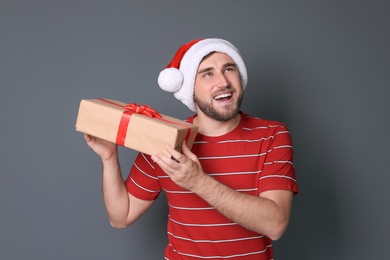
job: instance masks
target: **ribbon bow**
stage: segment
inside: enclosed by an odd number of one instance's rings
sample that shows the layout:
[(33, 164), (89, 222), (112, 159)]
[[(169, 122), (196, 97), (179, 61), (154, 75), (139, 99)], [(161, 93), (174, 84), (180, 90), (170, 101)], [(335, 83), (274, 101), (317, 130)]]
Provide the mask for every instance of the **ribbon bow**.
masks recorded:
[(162, 118), (162, 117), (158, 112), (147, 105), (139, 105), (135, 103), (131, 103), (124, 106), (124, 109), (129, 111), (133, 111), (134, 113), (141, 114), (145, 115), (152, 118)]

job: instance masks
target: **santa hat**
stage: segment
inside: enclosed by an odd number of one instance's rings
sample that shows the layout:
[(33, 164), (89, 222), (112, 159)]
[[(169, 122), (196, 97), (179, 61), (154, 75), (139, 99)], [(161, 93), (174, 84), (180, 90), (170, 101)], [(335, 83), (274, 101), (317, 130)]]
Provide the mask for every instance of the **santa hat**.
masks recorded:
[(173, 92), (175, 97), (186, 105), (191, 110), (195, 112), (196, 109), (193, 98), (195, 78), (199, 64), (205, 56), (212, 52), (219, 52), (224, 53), (230, 56), (236, 64), (240, 74), (243, 88), (245, 89), (247, 82), (247, 72), (245, 64), (237, 48), (227, 41), (222, 39), (212, 38), (207, 39), (197, 39), (185, 44), (179, 48), (172, 60), (165, 69), (161, 71), (158, 77), (158, 84), (164, 91)]

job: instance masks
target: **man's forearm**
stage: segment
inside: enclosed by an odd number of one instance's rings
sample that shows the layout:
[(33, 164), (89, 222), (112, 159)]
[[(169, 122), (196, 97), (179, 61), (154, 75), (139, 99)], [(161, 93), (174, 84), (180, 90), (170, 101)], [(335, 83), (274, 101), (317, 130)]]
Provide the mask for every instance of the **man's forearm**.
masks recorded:
[(103, 175), (102, 185), (103, 195), (104, 201), (111, 224), (114, 227), (122, 228), (127, 226), (126, 221), (128, 215), (129, 209), (129, 199), (127, 190), (122, 177), (119, 162), (117, 154), (109, 159), (102, 161)]
[(287, 210), (273, 200), (259, 196), (248, 195), (234, 190), (211, 177), (205, 176), (202, 185), (198, 185), (193, 191), (217, 210), (228, 218), (240, 225), (248, 229), (265, 235), (274, 240), (278, 239), (282, 235), (288, 224), (289, 212), (289, 208)]

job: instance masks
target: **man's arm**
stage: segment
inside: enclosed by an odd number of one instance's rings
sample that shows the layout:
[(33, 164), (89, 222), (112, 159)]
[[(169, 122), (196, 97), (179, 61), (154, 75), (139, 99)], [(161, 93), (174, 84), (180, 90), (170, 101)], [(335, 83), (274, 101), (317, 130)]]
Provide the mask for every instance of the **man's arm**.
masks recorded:
[(238, 192), (206, 175), (203, 185), (195, 185), (193, 192), (201, 197), (217, 210), (230, 219), (240, 225), (248, 229), (265, 235), (273, 240), (277, 240), (282, 236), (286, 229), (288, 224), (293, 194), (289, 191), (277, 190), (262, 192), (259, 197)]
[(170, 147), (167, 147), (167, 151), (177, 160), (173, 160), (159, 152), (151, 157), (170, 177), (176, 184), (195, 193), (207, 202), (217, 210), (233, 221), (248, 229), (265, 235), (274, 240), (279, 239), (287, 228), (290, 215), (293, 193), (289, 191), (276, 190), (263, 192), (258, 197), (238, 192), (221, 183), (204, 173), (200, 163), (195, 155), (194, 155), (184, 143), (182, 147), (183, 155)]
[(152, 205), (153, 201), (147, 201), (141, 200), (131, 195), (127, 190), (121, 174), (121, 171), (118, 156), (117, 145), (89, 135), (84, 135), (86, 141), (88, 145), (93, 151), (99, 155), (102, 161), (103, 174), (102, 178), (103, 185), (102, 183), (103, 196), (106, 209), (112, 226), (118, 228), (124, 228), (130, 225), (135, 221)]

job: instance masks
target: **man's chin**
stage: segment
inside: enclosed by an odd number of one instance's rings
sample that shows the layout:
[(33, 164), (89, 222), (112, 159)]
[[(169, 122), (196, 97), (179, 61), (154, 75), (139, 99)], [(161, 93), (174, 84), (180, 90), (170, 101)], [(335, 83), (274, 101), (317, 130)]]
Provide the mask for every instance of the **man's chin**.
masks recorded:
[(237, 108), (233, 109), (226, 109), (225, 107), (224, 111), (217, 111), (216, 109), (214, 114), (213, 112), (213, 118), (219, 121), (225, 122), (235, 118), (238, 115), (239, 111)]
[(223, 122), (229, 121), (237, 116), (239, 112), (239, 104), (224, 104), (223, 102), (217, 103), (219, 102), (211, 103), (203, 102), (195, 97), (194, 99), (195, 103), (196, 104), (198, 109), (201, 111), (207, 116), (215, 120)]

